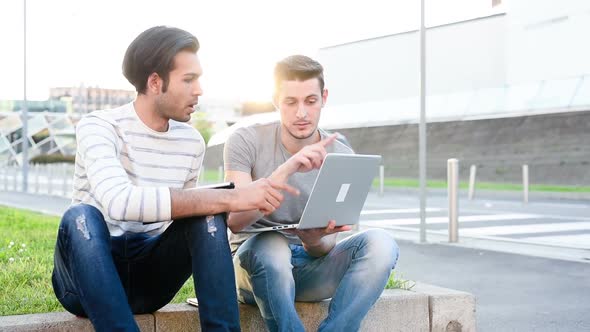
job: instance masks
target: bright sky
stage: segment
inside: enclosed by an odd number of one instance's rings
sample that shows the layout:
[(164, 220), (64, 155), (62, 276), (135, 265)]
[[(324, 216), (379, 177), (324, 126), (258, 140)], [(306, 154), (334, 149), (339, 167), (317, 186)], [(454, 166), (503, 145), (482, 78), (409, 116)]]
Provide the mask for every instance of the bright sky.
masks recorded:
[[(204, 70), (202, 81), (205, 93), (204, 98), (226, 98), (244, 100), (266, 100), (270, 94), (272, 85), (271, 74), (275, 62), (288, 55), (299, 53), (314, 57), (319, 48), (345, 42), (385, 35), (416, 28), (419, 23), (419, 0), (364, 0), (360, 1), (332, 0), (301, 0), (297, 1), (263, 0), (233, 1), (225, 0), (134, 0), (130, 1), (118, 0), (85, 1), (81, 0), (27, 0), (27, 95), (30, 100), (47, 99), (49, 87), (86, 85), (113, 88), (134, 89), (121, 75), (121, 62), (127, 46), (142, 31), (154, 25), (169, 25), (182, 28), (196, 35), (202, 45), (199, 53)], [(0, 99), (23, 99), (23, 0), (1, 0), (0, 5), (0, 74)], [(492, 0), (426, 0), (427, 26), (485, 15), (490, 12)]]

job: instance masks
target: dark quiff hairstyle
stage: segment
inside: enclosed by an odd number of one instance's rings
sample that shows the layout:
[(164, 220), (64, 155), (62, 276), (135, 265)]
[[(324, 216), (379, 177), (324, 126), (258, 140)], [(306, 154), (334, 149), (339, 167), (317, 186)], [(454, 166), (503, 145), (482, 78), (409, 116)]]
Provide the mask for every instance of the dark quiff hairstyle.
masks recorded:
[(129, 46), (125, 54), (122, 67), (124, 75), (127, 79), (136, 89), (139, 94), (145, 94), (148, 77), (155, 72), (162, 78), (164, 83), (162, 89), (166, 93), (169, 81), (169, 74), (174, 68), (174, 58), (180, 51), (189, 51), (195, 53), (199, 50), (199, 43), (196, 37), (188, 32), (178, 28), (163, 26), (156, 26), (145, 31), (138, 35)]
[(320, 63), (304, 55), (294, 55), (287, 57), (277, 63), (274, 70), (274, 83), (275, 93), (279, 90), (280, 86), (283, 81), (290, 81), (294, 80), (303, 81), (314, 78), (318, 79), (322, 95), (324, 90), (324, 84), (323, 68)]

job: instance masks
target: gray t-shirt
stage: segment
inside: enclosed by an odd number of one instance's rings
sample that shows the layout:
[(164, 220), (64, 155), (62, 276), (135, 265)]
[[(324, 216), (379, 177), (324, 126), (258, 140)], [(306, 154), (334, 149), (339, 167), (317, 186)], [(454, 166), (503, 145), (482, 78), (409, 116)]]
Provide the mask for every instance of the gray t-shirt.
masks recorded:
[[(282, 164), (292, 156), (283, 145), (280, 139), (281, 125), (279, 121), (267, 124), (258, 124), (237, 129), (226, 141), (224, 149), (224, 167), (226, 171), (239, 171), (251, 174), (253, 180), (267, 177)], [(284, 200), (279, 208), (269, 215), (264, 217), (246, 229), (248, 229), (298, 223), (318, 173), (318, 169), (303, 173), (295, 173), (289, 178), (288, 183), (300, 191), (300, 196), (295, 196), (284, 192)], [(340, 136), (326, 149), (328, 153), (332, 152), (339, 153), (354, 153), (344, 137)], [(232, 234), (230, 236), (230, 244), (233, 253), (245, 241), (255, 234), (247, 233)], [(291, 243), (302, 244), (297, 236), (282, 232)], [(322, 139), (327, 137), (330, 133), (320, 129)]]

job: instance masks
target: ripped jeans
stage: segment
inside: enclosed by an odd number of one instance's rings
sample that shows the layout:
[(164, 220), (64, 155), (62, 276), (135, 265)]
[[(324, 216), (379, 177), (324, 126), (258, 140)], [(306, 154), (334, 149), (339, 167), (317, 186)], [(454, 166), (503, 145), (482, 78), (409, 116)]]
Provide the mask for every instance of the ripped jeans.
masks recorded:
[(304, 331), (304, 327), (295, 309), (294, 301), (315, 302), (331, 298), (328, 315), (319, 326), (319, 331), (359, 331), (362, 320), (382, 293), (392, 270), (395, 266), (399, 255), (398, 245), (388, 233), (379, 229), (371, 229), (351, 236), (338, 242), (334, 248), (325, 256), (317, 258), (308, 255), (301, 245), (290, 244), (286, 237), (277, 232), (264, 232), (251, 237), (240, 246), (234, 257), (239, 300), (244, 303), (257, 305), (270, 331)]
[(209, 233), (205, 217), (188, 218), (174, 221), (162, 234), (150, 236), (140, 233), (129, 233), (116, 237), (111, 237), (102, 213), (93, 206), (80, 204), (71, 207), (64, 215), (60, 224), (55, 252), (52, 281), (55, 294), (64, 308), (75, 315), (89, 317), (96, 331), (140, 331), (132, 314), (152, 313), (169, 303), (188, 278), (193, 275), (195, 288), (199, 302), (201, 329), (205, 331), (239, 331), (239, 315), (231, 255), (226, 234), (225, 214), (216, 215), (213, 220), (217, 235)]

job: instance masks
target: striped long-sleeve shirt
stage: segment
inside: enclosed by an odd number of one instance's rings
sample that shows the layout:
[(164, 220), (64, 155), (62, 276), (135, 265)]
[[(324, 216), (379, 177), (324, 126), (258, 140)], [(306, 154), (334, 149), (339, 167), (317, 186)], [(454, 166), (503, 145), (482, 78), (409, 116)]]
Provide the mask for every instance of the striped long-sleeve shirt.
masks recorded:
[(111, 110), (95, 111), (85, 116), (76, 126), (77, 149), (72, 204), (82, 203), (92, 205), (101, 211), (106, 221), (112, 236), (117, 236), (127, 232), (143, 232), (154, 234), (164, 231), (171, 221), (171, 209), (170, 188), (188, 188), (196, 186), (205, 151), (205, 145), (202, 136), (188, 124), (170, 120), (168, 132), (157, 132), (146, 126), (136, 114), (133, 103), (128, 104)]

